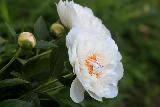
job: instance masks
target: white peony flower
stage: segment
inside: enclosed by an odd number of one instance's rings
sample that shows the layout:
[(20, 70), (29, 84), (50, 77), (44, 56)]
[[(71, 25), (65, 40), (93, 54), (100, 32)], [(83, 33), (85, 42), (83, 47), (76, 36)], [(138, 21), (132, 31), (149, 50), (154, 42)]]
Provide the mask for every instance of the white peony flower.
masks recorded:
[(84, 93), (86, 89), (90, 96), (99, 101), (103, 101), (102, 100), (103, 97), (108, 98), (112, 98), (116, 96), (117, 96), (118, 92), (117, 86), (118, 82), (123, 76), (123, 67), (121, 61), (121, 56), (118, 50), (118, 48), (114, 41), (111, 37), (111, 35), (108, 29), (102, 24), (101, 20), (94, 16), (93, 12), (88, 8), (87, 7), (83, 7), (77, 4), (76, 4), (72, 1), (64, 1), (60, 0), (60, 1), (57, 6), (57, 10), (60, 17), (61, 21), (66, 27), (70, 28), (70, 31), (66, 37), (66, 43), (68, 50), (69, 58), (70, 62), (73, 67), (73, 72), (74, 72), (76, 76), (75, 80), (73, 80), (70, 90), (70, 96), (74, 102), (78, 103), (83, 101), (84, 97)]

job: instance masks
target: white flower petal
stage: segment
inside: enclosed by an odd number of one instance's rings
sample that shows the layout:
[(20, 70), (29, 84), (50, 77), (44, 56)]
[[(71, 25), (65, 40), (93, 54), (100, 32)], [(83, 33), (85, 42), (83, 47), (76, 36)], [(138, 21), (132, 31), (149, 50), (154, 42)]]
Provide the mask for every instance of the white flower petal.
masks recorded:
[(98, 101), (102, 101), (102, 97), (97, 96), (96, 94), (90, 91), (87, 91), (91, 97)]
[[(91, 28), (95, 29), (95, 30), (103, 35), (106, 35), (111, 36), (111, 35), (108, 29), (106, 29), (106, 27), (102, 24), (101, 20), (94, 16), (94, 15), (91, 9), (87, 8), (75, 3), (72, 1), (64, 1), (60, 0), (60, 1), (57, 6), (57, 10), (62, 23), (67, 27), (71, 28), (76, 27)], [(83, 20), (84, 19), (86, 20)]]
[(109, 84), (105, 89), (104, 93), (102, 94), (104, 94), (103, 97), (108, 98), (112, 98), (116, 97), (118, 93), (118, 89), (116, 85), (115, 87), (114, 84)]
[(123, 76), (123, 70), (124, 72), (123, 66), (121, 62), (119, 62), (115, 70), (116, 74), (117, 72), (117, 77), (119, 81)]
[(84, 97), (84, 93), (85, 91), (82, 85), (77, 78), (75, 78), (72, 83), (71, 85), (70, 92), (70, 96), (71, 98), (75, 103), (79, 103), (83, 101)]
[(67, 2), (67, 1), (64, 2), (61, 0), (60, 1), (57, 6), (57, 10), (60, 17), (62, 23), (67, 27), (71, 28), (73, 25), (73, 21), (74, 17), (76, 17), (77, 16), (75, 11), (73, 7), (71, 2)]

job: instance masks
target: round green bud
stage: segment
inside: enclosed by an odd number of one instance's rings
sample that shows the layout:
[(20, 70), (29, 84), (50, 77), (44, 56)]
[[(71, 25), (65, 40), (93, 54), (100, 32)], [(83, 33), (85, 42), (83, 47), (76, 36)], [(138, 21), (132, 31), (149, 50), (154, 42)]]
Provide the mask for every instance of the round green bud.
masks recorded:
[(20, 33), (20, 34), (18, 38), (18, 43), (21, 48), (26, 48), (26, 49), (30, 48), (30, 49), (34, 48), (36, 44), (36, 40), (33, 34), (29, 32), (24, 32)]
[(65, 30), (65, 29), (62, 24), (57, 23), (53, 23), (55, 24), (52, 24), (50, 28), (50, 32), (56, 35), (57, 36), (58, 36), (66, 31)]

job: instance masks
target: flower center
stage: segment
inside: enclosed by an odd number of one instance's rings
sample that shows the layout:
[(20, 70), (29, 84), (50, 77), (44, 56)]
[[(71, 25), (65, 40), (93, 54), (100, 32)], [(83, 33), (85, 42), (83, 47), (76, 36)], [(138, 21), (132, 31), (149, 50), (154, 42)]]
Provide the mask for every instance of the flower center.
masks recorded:
[(93, 55), (88, 56), (86, 60), (85, 61), (85, 66), (87, 67), (88, 71), (88, 72), (91, 76), (94, 75), (95, 75), (98, 80), (99, 76), (100, 78), (101, 68), (104, 66), (100, 64), (102, 63), (99, 62), (96, 54), (91, 54)]

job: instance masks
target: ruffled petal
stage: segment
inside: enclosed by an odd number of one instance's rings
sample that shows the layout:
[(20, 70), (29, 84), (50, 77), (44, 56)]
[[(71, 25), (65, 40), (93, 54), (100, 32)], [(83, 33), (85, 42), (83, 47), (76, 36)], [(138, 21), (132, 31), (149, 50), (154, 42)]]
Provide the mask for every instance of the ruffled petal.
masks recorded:
[[(70, 28), (70, 29), (74, 27), (92, 28), (94, 28), (92, 29), (96, 28), (95, 30), (100, 33), (106, 35), (111, 36), (110, 31), (103, 25), (101, 20), (96, 17), (93, 13), (92, 10), (86, 7), (80, 6), (82, 5), (77, 4), (72, 1), (64, 1), (60, 0), (58, 4), (57, 5), (57, 10), (61, 21), (65, 26)], [(84, 20), (81, 19), (86, 19)]]

